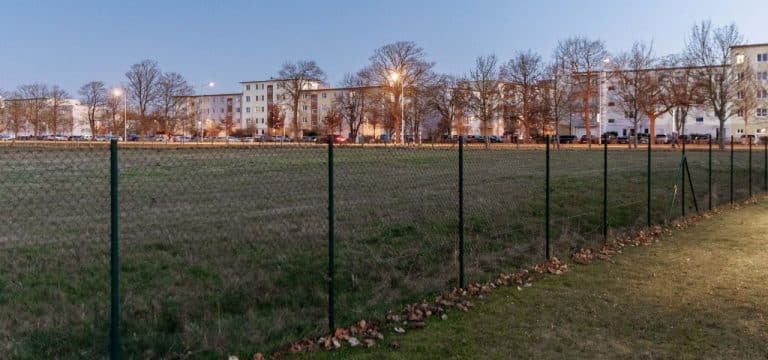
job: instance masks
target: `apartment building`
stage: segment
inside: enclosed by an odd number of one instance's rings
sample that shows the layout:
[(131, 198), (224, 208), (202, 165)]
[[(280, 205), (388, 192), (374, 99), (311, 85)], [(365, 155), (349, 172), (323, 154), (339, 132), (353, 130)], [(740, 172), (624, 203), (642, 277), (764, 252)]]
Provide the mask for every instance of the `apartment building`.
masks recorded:
[[(280, 106), (280, 110), (285, 116), (285, 120), (287, 133), (291, 133), (290, 127), (292, 114), (288, 104), (291, 99), (285, 89), (285, 81), (273, 79), (271, 80), (261, 80), (241, 82), (242, 92), (241, 96), (242, 112), (241, 120), (240, 124), (241, 128), (253, 128), (256, 135), (269, 135), (270, 131), (268, 122), (270, 105)], [(320, 82), (312, 81), (306, 83), (305, 90), (314, 90), (319, 89), (322, 85)], [(301, 130), (308, 130), (309, 126), (304, 127), (300, 121)]]
[(732, 53), (735, 73), (739, 83), (737, 97), (738, 110), (731, 122), (732, 133), (737, 136), (744, 134), (754, 134), (760, 136), (768, 136), (768, 44), (751, 44), (732, 47)]
[[(33, 99), (17, 99), (13, 98), (0, 100), (0, 105), (3, 109), (2, 114), (3, 118), (0, 122), (0, 133), (8, 135), (27, 136), (35, 135), (35, 128), (37, 128), (38, 135), (53, 135), (92, 136), (88, 117), (88, 106), (82, 105), (78, 99), (66, 99), (59, 105), (55, 129), (52, 123), (50, 113), (54, 100), (45, 98)], [(30, 115), (22, 110), (28, 108), (30, 102), (37, 102), (40, 109), (40, 122), (35, 126)], [(96, 111), (98, 114), (96, 124), (97, 132), (105, 128), (100, 120), (107, 109), (103, 108)], [(19, 110), (14, 112), (14, 108)]]
[(210, 94), (186, 96), (182, 97), (177, 110), (177, 114), (187, 122), (189, 126), (185, 126), (184, 132), (190, 134), (197, 133), (201, 131), (214, 136), (224, 136), (234, 131), (242, 126), (242, 108), (241, 103), (242, 97), (242, 93), (221, 93), (219, 94)]

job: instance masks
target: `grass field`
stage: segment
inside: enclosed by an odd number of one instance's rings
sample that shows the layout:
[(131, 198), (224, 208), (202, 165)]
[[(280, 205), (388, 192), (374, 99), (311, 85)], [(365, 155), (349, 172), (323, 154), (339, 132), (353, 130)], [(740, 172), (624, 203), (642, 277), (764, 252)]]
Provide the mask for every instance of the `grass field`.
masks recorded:
[[(327, 149), (320, 147), (191, 147), (125, 148), (120, 152), (122, 333), (127, 354), (137, 357), (175, 357), (218, 358), (226, 354), (250, 355), (255, 351), (267, 351), (302, 336), (319, 334), (326, 328), (327, 210)], [(0, 146), (0, 350), (19, 358), (97, 358), (107, 353), (109, 306), (109, 156), (107, 147), (32, 147)], [(337, 322), (341, 326), (363, 317), (379, 317), (406, 302), (458, 284), (458, 154), (455, 147), (425, 148), (371, 148), (341, 147), (335, 151)], [(540, 150), (488, 150), (472, 147), (465, 152), (465, 180), (467, 251), (467, 273), (470, 281), (486, 279), (496, 273), (542, 260), (544, 252), (544, 152)], [(601, 238), (602, 204), (602, 152), (571, 149), (552, 153), (552, 249), (564, 257), (575, 247), (599, 245)], [(613, 232), (645, 225), (646, 151), (626, 151), (622, 146), (609, 153), (609, 223)], [(653, 153), (652, 212), (654, 223), (680, 215), (679, 198), (672, 204), (679, 173), (680, 152), (658, 151)], [(713, 199), (717, 205), (729, 200), (729, 153), (714, 153)], [(707, 205), (707, 152), (689, 152), (689, 161), (700, 208)], [(747, 198), (746, 152), (736, 152), (736, 199)], [(756, 154), (753, 159), (755, 194), (763, 188), (763, 157)]]
[[(691, 227), (667, 235), (649, 247), (625, 248), (623, 254), (613, 257), (613, 263), (599, 262), (586, 266), (571, 264), (573, 271), (563, 276), (540, 276), (532, 287), (519, 290), (515, 287), (502, 288), (476, 303), (471, 312), (450, 311), (446, 322), (433, 318), (423, 330), (399, 334), (389, 331), (379, 346), (369, 349), (347, 347), (340, 351), (303, 354), (299, 358), (324, 359), (328, 358), (385, 359), (506, 359), (510, 358), (561, 359), (581, 358), (600, 359), (654, 358), (673, 359), (764, 359), (768, 353), (768, 289), (764, 286), (768, 278), (768, 246), (764, 235), (768, 229), (768, 204), (764, 200), (707, 219)], [(399, 345), (396, 350), (390, 345), (393, 341)]]

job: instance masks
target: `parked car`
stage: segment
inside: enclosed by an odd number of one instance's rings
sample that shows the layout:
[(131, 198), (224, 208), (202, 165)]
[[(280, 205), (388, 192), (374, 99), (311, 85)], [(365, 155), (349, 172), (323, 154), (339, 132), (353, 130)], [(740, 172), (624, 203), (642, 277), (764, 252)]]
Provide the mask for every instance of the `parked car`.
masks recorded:
[(499, 143), (503, 142), (503, 138), (500, 136), (495, 135), (491, 135), (490, 137), (489, 135), (489, 141), (492, 143)]
[(625, 136), (617, 136), (616, 141), (619, 144), (629, 144), (629, 137)]
[(330, 136), (334, 137), (333, 138), (333, 143), (335, 144), (339, 144), (344, 143), (347, 139), (342, 136), (342, 135), (335, 134)]
[(302, 138), (302, 142), (313, 142), (311, 143), (317, 142), (317, 136), (309, 135), (311, 136), (303, 136)]
[(562, 144), (573, 144), (578, 142), (579, 140), (577, 136), (575, 135), (559, 135), (559, 143)]
[(644, 133), (643, 133), (635, 135), (637, 136), (637, 142), (640, 144), (648, 144), (649, 142), (649, 135)]
[(698, 144), (708, 144), (710, 140), (711, 136), (708, 134), (692, 134), (690, 135), (691, 139), (691, 143)]
[(670, 143), (671, 138), (672, 137), (665, 134), (657, 134), (656, 136), (655, 143), (658, 144), (666, 144)]
[(758, 140), (756, 136), (752, 134), (745, 134), (740, 136), (740, 143), (743, 144), (749, 144), (749, 143), (753, 144), (757, 144), (758, 142)]
[(0, 141), (9, 141), (14, 139), (14, 136), (12, 135), (0, 134)]
[(579, 143), (584, 144), (590, 143), (591, 142), (593, 144), (598, 144), (599, 142), (599, 138), (595, 135), (591, 135), (591, 140), (589, 135), (584, 135), (580, 138)]

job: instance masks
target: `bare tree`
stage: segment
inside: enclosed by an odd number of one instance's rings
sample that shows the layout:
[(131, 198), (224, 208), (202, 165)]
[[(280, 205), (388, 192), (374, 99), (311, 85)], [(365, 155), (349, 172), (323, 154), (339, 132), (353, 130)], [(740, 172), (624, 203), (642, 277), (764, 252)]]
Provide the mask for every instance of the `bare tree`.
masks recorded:
[(300, 100), (305, 91), (308, 90), (312, 83), (321, 83), (325, 81), (325, 74), (321, 68), (312, 60), (301, 60), (294, 63), (286, 62), (278, 74), (278, 79), (281, 80), (280, 87), (284, 90), (288, 100), (288, 106), (292, 113), (292, 125), (294, 138), (298, 138), (302, 135), (298, 117)]
[(51, 88), (49, 95), (49, 99), (47, 112), (47, 124), (49, 131), (56, 133), (71, 132), (72, 130), (73, 122), (72, 111), (66, 112), (67, 100), (70, 96), (65, 90), (56, 85)]
[(341, 86), (349, 89), (335, 99), (333, 106), (335, 111), (339, 114), (349, 130), (349, 139), (356, 139), (359, 131), (364, 121), (371, 104), (369, 93), (371, 88), (364, 77), (359, 73), (354, 74), (347, 74), (342, 81)]
[[(488, 127), (495, 118), (497, 114), (501, 97), (499, 75), (499, 69), (497, 65), (497, 59), (495, 55), (477, 57), (474, 68), (471, 70), (468, 78), (470, 90), (469, 109), (480, 122), (482, 135), (487, 135)], [(490, 146), (490, 140), (488, 136), (485, 137), (486, 148)]]
[[(572, 111), (572, 96), (570, 82), (570, 77), (565, 66), (565, 60), (556, 57), (546, 68), (543, 95), (543, 102), (545, 107), (545, 111), (551, 120), (555, 127), (556, 139), (559, 139), (560, 131), (560, 125), (568, 116)], [(555, 145), (559, 148), (561, 142), (557, 141)]]
[(335, 108), (331, 107), (323, 118), (321, 122), (322, 126), (321, 133), (325, 133), (327, 135), (334, 135), (335, 131), (340, 129), (343, 123), (343, 117)]
[(9, 130), (17, 137), (19, 133), (25, 130), (27, 124), (25, 102), (22, 96), (19, 92), (14, 92), (8, 96), (8, 98), (3, 103), (4, 111), (4, 127)]
[(524, 125), (523, 134), (527, 139), (531, 128), (536, 128), (541, 136), (548, 122), (542, 111), (543, 91), (542, 87), (545, 74), (544, 64), (540, 56), (530, 51), (524, 52), (519, 52), (501, 68), (501, 78), (505, 83), (505, 91), (504, 98), (507, 103), (512, 106)]
[(742, 39), (735, 24), (726, 25), (718, 28), (713, 28), (711, 21), (702, 21), (701, 23), (693, 26), (690, 36), (686, 41), (685, 56), (692, 63), (698, 66), (698, 76), (704, 80), (707, 101), (719, 121), (719, 148), (724, 150), (725, 144), (724, 140), (725, 123), (735, 112), (735, 99), (737, 91), (730, 66), (732, 47), (741, 43)]
[[(105, 98), (105, 104), (106, 108), (109, 113), (111, 120), (107, 127), (110, 134), (116, 134), (120, 133), (120, 129), (124, 129), (124, 123), (127, 119), (124, 119), (124, 102), (121, 98), (117, 96), (112, 96), (111, 94)], [(102, 129), (96, 129), (97, 132), (91, 135), (95, 135), (103, 133)]]
[(650, 80), (647, 70), (653, 65), (652, 49), (643, 43), (636, 42), (630, 51), (622, 53), (614, 59), (611, 65), (611, 70), (609, 74), (612, 83), (616, 85), (616, 91), (611, 93), (609, 99), (617, 103), (624, 113), (625, 117), (629, 120), (633, 127), (634, 136), (631, 145), (637, 146), (637, 136), (639, 132), (638, 128), (641, 118), (641, 98), (649, 85), (647, 82)]
[(374, 54), (370, 57), (371, 65), (366, 71), (366, 76), (370, 79), (372, 84), (378, 85), (385, 89), (387, 93), (391, 95), (392, 101), (388, 103), (391, 122), (389, 124), (391, 129), (390, 136), (394, 134), (398, 138), (404, 138), (404, 129), (401, 129), (401, 124), (405, 121), (402, 119), (401, 108), (404, 94), (420, 85), (424, 84), (431, 73), (434, 63), (426, 61), (426, 52), (414, 42), (401, 41), (385, 45), (375, 50)]
[(78, 93), (81, 97), (81, 103), (87, 107), (87, 115), (89, 127), (91, 132), (91, 136), (95, 136), (97, 133), (97, 113), (98, 109), (107, 105), (107, 100), (108, 96), (106, 87), (104, 83), (100, 81), (92, 81), (85, 84), (79, 89)]
[(272, 129), (272, 136), (275, 136), (278, 128), (285, 128), (285, 115), (281, 105), (274, 103), (268, 105), (267, 125), (269, 129)]
[[(603, 42), (599, 40), (591, 40), (584, 37), (571, 37), (559, 43), (555, 51), (557, 57), (566, 60), (566, 66), (572, 74), (572, 78), (574, 93), (575, 97), (579, 99), (581, 107), (581, 116), (585, 126), (587, 136), (591, 138), (591, 122), (593, 113), (594, 103), (593, 99), (598, 96), (598, 71), (602, 69), (604, 65), (604, 61), (608, 55)], [(591, 140), (588, 145), (591, 149)]]
[(161, 75), (157, 85), (157, 94), (158, 118), (161, 131), (169, 138), (179, 129), (181, 124), (180, 117), (177, 116), (176, 111), (183, 101), (187, 100), (189, 95), (193, 94), (194, 89), (180, 73), (170, 72)]
[[(744, 125), (744, 132), (748, 135), (748, 127), (751, 114), (756, 112), (759, 104), (759, 99), (765, 97), (765, 90), (760, 82), (756, 79), (754, 66), (752, 64), (750, 59), (745, 59), (743, 63), (735, 65), (736, 77), (736, 93), (735, 106), (738, 116), (742, 117)], [(745, 140), (749, 141), (749, 137), (746, 135)]]
[(449, 75), (443, 75), (432, 88), (431, 96), (429, 98), (429, 104), (438, 115), (439, 119), (436, 129), (436, 136), (443, 135), (451, 135), (452, 130), (459, 128), (458, 123), (462, 122), (467, 116), (470, 91), (467, 82)]
[(146, 135), (147, 131), (152, 125), (152, 120), (149, 116), (151, 112), (151, 106), (158, 100), (158, 87), (162, 77), (162, 73), (157, 62), (153, 60), (144, 60), (133, 65), (125, 75), (128, 81), (127, 86), (128, 94), (136, 106), (140, 123), (140, 131), (142, 138)]
[(45, 129), (45, 121), (44, 117), (48, 104), (48, 98), (50, 94), (47, 86), (43, 84), (36, 83), (32, 84), (27, 84), (19, 86), (18, 93), (22, 99), (22, 103), (24, 108), (25, 116), (27, 120), (32, 128), (34, 136), (38, 138)]
[[(693, 107), (704, 105), (706, 93), (704, 85), (700, 77), (696, 76), (697, 69), (688, 62), (682, 57), (674, 56), (669, 58), (665, 61), (671, 76), (668, 86), (669, 98), (674, 111), (675, 126), (678, 134), (685, 134), (685, 125), (688, 114)], [(677, 144), (673, 143), (673, 147)]]

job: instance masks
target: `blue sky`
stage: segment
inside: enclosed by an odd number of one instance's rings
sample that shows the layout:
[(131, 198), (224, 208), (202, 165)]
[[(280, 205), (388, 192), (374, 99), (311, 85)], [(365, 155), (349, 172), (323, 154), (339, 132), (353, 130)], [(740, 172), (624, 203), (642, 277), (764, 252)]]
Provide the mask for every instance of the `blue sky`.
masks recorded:
[(459, 74), (467, 72), (476, 56), (494, 53), (505, 61), (517, 51), (531, 49), (549, 58), (558, 40), (577, 34), (604, 40), (612, 53), (629, 48), (635, 40), (653, 41), (657, 54), (680, 52), (691, 24), (708, 18), (717, 24), (735, 22), (749, 42), (768, 42), (768, 8), (763, 0), (728, 1), (594, 0), (571, 1), (433, 0), (348, 1), (344, 0), (304, 1), (189, 0), (185, 1), (163, 0), (101, 1), (79, 0), (3, 0), (0, 6), (0, 89), (11, 90), (23, 83), (40, 82), (62, 86), (74, 95), (81, 84), (99, 79), (111, 85), (120, 84), (130, 64), (146, 58), (156, 59), (165, 71), (181, 72), (193, 85), (215, 80), (217, 92), (239, 91), (239, 81), (269, 78), (275, 74), (285, 60), (315, 59), (325, 71), (331, 84), (337, 84), (344, 74), (363, 67), (376, 47), (399, 40), (413, 40), (424, 48), (438, 71)]

